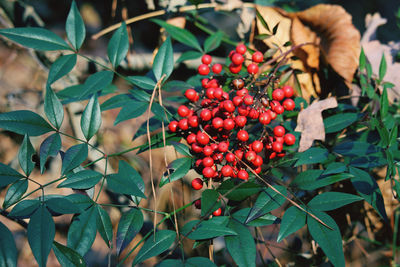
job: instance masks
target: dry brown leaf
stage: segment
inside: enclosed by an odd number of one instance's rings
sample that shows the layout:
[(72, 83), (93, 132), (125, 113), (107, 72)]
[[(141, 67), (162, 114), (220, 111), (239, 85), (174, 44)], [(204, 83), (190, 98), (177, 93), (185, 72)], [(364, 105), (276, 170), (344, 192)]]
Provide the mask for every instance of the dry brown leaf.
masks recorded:
[(322, 111), (328, 109), (337, 107), (338, 104), (336, 98), (331, 97), (321, 101), (315, 101), (309, 106), (305, 109), (300, 112), (298, 116), (297, 122), (297, 126), (295, 130), (301, 132), (301, 135), (299, 147), (299, 152), (302, 152), (306, 150), (311, 147), (314, 140), (318, 140), (325, 141), (325, 129), (322, 116)]

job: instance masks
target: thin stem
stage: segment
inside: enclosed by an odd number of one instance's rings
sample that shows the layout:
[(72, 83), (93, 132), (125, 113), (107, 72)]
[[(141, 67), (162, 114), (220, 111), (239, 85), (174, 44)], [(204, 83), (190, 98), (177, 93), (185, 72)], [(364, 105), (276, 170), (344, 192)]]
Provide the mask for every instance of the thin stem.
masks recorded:
[(103, 206), (120, 207), (139, 208), (138, 209), (150, 212), (155, 212), (165, 216), (169, 215), (169, 213), (160, 211), (154, 211), (154, 210), (142, 207), (129, 205), (115, 204), (100, 203), (99, 205)]
[(105, 181), (107, 173), (108, 159), (108, 157), (105, 157), (105, 167), (104, 174), (103, 176), (101, 185), (98, 193), (96, 197), (95, 202), (97, 203), (99, 197), (102, 191)]

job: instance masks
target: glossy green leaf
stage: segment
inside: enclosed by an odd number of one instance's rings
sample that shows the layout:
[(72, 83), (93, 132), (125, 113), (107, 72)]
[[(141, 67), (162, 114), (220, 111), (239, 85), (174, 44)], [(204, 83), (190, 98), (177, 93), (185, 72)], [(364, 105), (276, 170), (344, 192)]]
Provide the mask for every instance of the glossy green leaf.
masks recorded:
[(201, 215), (202, 217), (210, 214), (221, 206), (221, 204), (219, 200), (219, 194), (216, 190), (212, 189), (207, 189), (202, 192), (201, 203)]
[[(137, 188), (144, 194), (145, 190), (145, 185), (143, 180), (140, 174), (130, 165), (125, 161), (121, 160), (119, 162), (119, 168), (118, 172), (121, 176), (126, 177), (128, 177), (132, 182), (136, 184)], [(138, 201), (136, 203), (138, 206), (141, 198), (139, 195), (138, 195), (134, 195), (132, 196), (134, 201)]]
[(131, 100), (123, 106), (116, 118), (114, 124), (115, 125), (119, 124), (121, 122), (134, 118), (141, 116), (148, 108), (150, 103), (146, 102), (138, 102), (134, 100)]
[(342, 173), (347, 171), (347, 165), (342, 162), (333, 162), (327, 165), (325, 171), (324, 169), (323, 175), (333, 174)]
[(128, 76), (127, 79), (128, 81), (142, 89), (152, 90), (155, 88), (156, 84), (156, 82), (152, 79), (148, 77), (144, 76)]
[(81, 210), (81, 212), (89, 208), (94, 202), (89, 196), (81, 194), (72, 194), (64, 197), (66, 199), (73, 203), (73, 205), (77, 208)]
[(40, 205), (40, 206), (31, 217), (27, 229), (28, 241), (31, 248), (34, 256), (40, 267), (42, 266), (45, 267), (47, 263), (49, 253), (51, 249), (55, 234), (55, 225), (51, 215), (44, 205)]
[(132, 267), (144, 261), (145, 260), (158, 255), (165, 251), (174, 243), (176, 235), (175, 231), (167, 230), (161, 230), (152, 234), (146, 241), (142, 247), (139, 251), (133, 262)]
[(172, 40), (168, 37), (160, 47), (154, 59), (152, 68), (155, 78), (156, 78), (158, 82), (164, 74), (165, 75), (164, 80), (165, 81), (169, 77), (173, 70), (174, 62), (173, 55), (173, 51), (171, 41)]
[(126, 23), (122, 22), (121, 26), (116, 30), (109, 42), (107, 51), (108, 53), (108, 57), (110, 61), (114, 68), (116, 68), (126, 56), (129, 48), (129, 42)]
[(85, 38), (86, 32), (84, 22), (82, 18), (76, 5), (75, 1), (72, 1), (71, 7), (66, 21), (66, 31), (68, 39), (73, 46), (76, 50), (79, 50)]
[(285, 238), (291, 234), (295, 232), (304, 226), (306, 222), (306, 213), (298, 208), (294, 206), (287, 208), (282, 218), (281, 224), (277, 240), (277, 242), (280, 242)]
[(331, 133), (338, 132), (349, 126), (359, 119), (359, 115), (356, 113), (339, 113), (341, 114), (336, 114), (324, 119), (325, 132), (327, 133)]
[(298, 154), (298, 159), (295, 165), (295, 167), (305, 164), (312, 164), (324, 162), (328, 157), (329, 153), (327, 149), (316, 147), (312, 147), (305, 151)]
[(62, 267), (67, 267), (71, 266), (78, 267), (85, 267), (87, 266), (82, 256), (72, 249), (61, 244), (55, 241), (54, 240), (52, 248), (59, 262)]
[(97, 214), (95, 205), (91, 207), (91, 208), (85, 211), (78, 216), (74, 218), (72, 222), (68, 231), (67, 246), (73, 249), (79, 254), (83, 256), (88, 252), (92, 245), (95, 239), (97, 230), (96, 225), (96, 220)]
[(123, 213), (120, 219), (118, 226), (116, 241), (116, 247), (117, 255), (119, 255), (127, 246), (133, 239), (141, 229), (143, 225), (143, 214), (138, 208), (133, 208), (127, 212)]
[(341, 235), (340, 230), (336, 223), (330, 216), (323, 212), (317, 211), (313, 211), (314, 215), (328, 225), (334, 229), (332, 230), (323, 225), (314, 219), (310, 216), (307, 216), (307, 223), (310, 234), (322, 249), (328, 258), (335, 267), (345, 266), (345, 262), (342, 243), (342, 239)]
[(28, 188), (28, 180), (26, 179), (21, 179), (12, 184), (8, 189), (3, 203), (3, 208), (5, 208), (14, 204), (20, 199), (27, 190)]
[(9, 229), (3, 224), (0, 221), (0, 266), (9, 267), (16, 267), (17, 265), (17, 250), (13, 235)]
[(51, 86), (47, 86), (46, 89), (46, 93), (44, 103), (44, 108), (46, 115), (48, 119), (51, 123), (53, 125), (59, 130), (61, 126), (63, 121), (64, 115), (63, 105), (62, 104), (54, 92), (50, 87)]
[(246, 220), (246, 224), (277, 208), (278, 208), (285, 202), (286, 188), (282, 186), (273, 186), (282, 194), (280, 194), (269, 188), (264, 191), (262, 191), (259, 195)]
[(173, 38), (183, 44), (194, 48), (202, 52), (202, 49), (196, 38), (192, 33), (185, 29), (179, 28), (159, 19), (152, 19), (152, 21), (156, 23), (165, 29), (171, 36)]
[(23, 28), (18, 28), (0, 29), (0, 35), (2, 35), (17, 43), (29, 48), (32, 48), (36, 50), (46, 51), (57, 50), (71, 50), (67, 43), (60, 37), (54, 33), (48, 30), (43, 28), (31, 27), (27, 27)]
[(83, 170), (75, 173), (67, 174), (67, 179), (62, 182), (62, 183), (58, 185), (58, 188), (67, 187), (67, 188), (80, 189), (86, 189), (90, 188), (94, 186), (100, 181), (103, 176), (101, 173), (95, 171), (89, 170)]
[(25, 173), (28, 177), (36, 165), (34, 163), (32, 160), (32, 156), (36, 153), (30, 141), (29, 135), (25, 135), (22, 143), (19, 150), (18, 157), (19, 163), (21, 167), (21, 168)]
[(198, 240), (209, 239), (221, 236), (232, 235), (238, 234), (233, 230), (219, 223), (215, 220), (211, 220), (205, 221), (200, 222), (199, 220), (194, 220), (185, 224), (182, 228), (181, 233), (188, 238), (194, 240)]
[(74, 204), (73, 202), (68, 199), (64, 197), (54, 197), (49, 199), (45, 202), (48, 209), (53, 215), (64, 214), (71, 214), (80, 213), (82, 210), (79, 206)]
[(260, 15), (259, 11), (256, 10), (256, 15), (258, 19), (265, 29), (269, 32), (271, 32), (271, 31), (268, 25), (261, 14)]
[(204, 266), (211, 267), (217, 267), (214, 262), (210, 261), (208, 258), (202, 257), (193, 257), (188, 259), (186, 259), (184, 263), (180, 260), (169, 259), (162, 261), (159, 265), (158, 263), (157, 267), (206, 267)]
[(373, 207), (383, 219), (387, 220), (387, 213), (386, 215), (384, 200), (380, 189), (374, 178), (370, 176), (370, 174), (358, 168), (350, 167), (349, 172), (355, 176), (351, 180), (354, 187), (357, 191), (359, 195)]
[(88, 148), (87, 144), (83, 143), (81, 144), (75, 145), (69, 148), (65, 153), (62, 162), (61, 174), (63, 175), (64, 174), (79, 166), (81, 163), (85, 161), (88, 155)]
[(204, 52), (207, 53), (208, 53), (216, 49), (220, 46), (223, 36), (223, 32), (219, 31), (213, 34), (208, 37), (207, 38), (204, 43)]
[(199, 58), (203, 55), (201, 52), (195, 51), (185, 51), (187, 52), (183, 52), (177, 60), (176, 62), (177, 64), (188, 60), (191, 60)]
[(169, 174), (168, 176), (168, 171), (165, 172), (159, 184), (159, 187), (165, 186), (164, 185), (182, 178), (183, 177), (188, 173), (191, 168), (192, 164), (192, 158), (186, 157), (182, 157), (184, 158), (179, 158), (170, 163), (168, 167), (169, 169)]
[(73, 69), (76, 64), (77, 59), (77, 55), (75, 54), (68, 54), (70, 55), (65, 55), (61, 56), (51, 65), (48, 76), (47, 84), (50, 85), (62, 77), (67, 74)]
[(45, 169), (45, 164), (47, 159), (51, 156), (56, 156), (61, 148), (61, 139), (59, 134), (58, 133), (54, 133), (46, 138), (42, 143), (39, 150), (40, 158), (40, 167), (41, 173), (43, 173)]
[(113, 244), (112, 242), (113, 238), (113, 232), (112, 225), (110, 217), (106, 211), (98, 205), (96, 205), (97, 213), (97, 227), (98, 231), (108, 247), (112, 248)]
[(313, 198), (312, 200), (308, 202), (308, 206), (314, 210), (327, 211), (334, 210), (346, 205), (347, 205), (356, 201), (358, 201), (364, 199), (356, 195), (346, 193), (336, 192), (325, 192), (323, 193), (318, 195)]
[(236, 201), (242, 201), (250, 196), (257, 194), (261, 189), (259, 185), (252, 182), (243, 182), (235, 181), (232, 179), (224, 181), (220, 186), (219, 186), (217, 190), (220, 194), (225, 195), (228, 199)]
[(86, 140), (90, 140), (90, 138), (94, 136), (99, 129), (102, 121), (101, 118), (101, 112), (99, 103), (96, 95), (93, 95), (90, 99), (87, 105), (82, 114), (81, 119), (81, 128)]
[(361, 71), (365, 68), (366, 60), (366, 58), (363, 48), (361, 48), (361, 51), (359, 59), (359, 67)]
[(107, 71), (100, 71), (93, 74), (86, 79), (84, 83), (79, 96), (81, 99), (92, 94), (94, 94), (104, 89), (111, 84), (114, 76), (114, 73), (106, 70)]
[(387, 88), (384, 86), (381, 97), (380, 98), (380, 114), (382, 121), (387, 116), (389, 107), (389, 104), (387, 92)]
[(0, 163), (0, 187), (3, 187), (14, 182), (15, 182), (25, 176), (23, 176), (23, 175), (18, 172), (7, 165)]
[(177, 152), (185, 156), (192, 156), (190, 152), (190, 148), (186, 145), (182, 143), (176, 142), (171, 142), (172, 146), (174, 147)]
[(23, 135), (27, 134), (31, 136), (38, 136), (54, 130), (41, 116), (31, 111), (25, 110), (19, 110), (0, 114), (0, 128)]
[(379, 81), (382, 81), (385, 75), (386, 75), (387, 65), (386, 61), (385, 56), (383, 53), (382, 56), (379, 67)]
[(237, 235), (225, 236), (225, 241), (227, 250), (234, 260), (238, 266), (256, 266), (256, 246), (252, 235), (250, 231), (240, 223), (230, 219), (228, 227), (237, 233)]
[(9, 214), (10, 217), (14, 218), (23, 219), (31, 217), (32, 214), (38, 209), (40, 205), (40, 201), (36, 199), (34, 200), (24, 200), (18, 203), (12, 210)]
[(115, 95), (112, 97), (103, 102), (100, 106), (101, 111), (104, 111), (112, 109), (121, 107), (133, 99), (127, 94), (117, 94), (119, 95)]
[(353, 157), (362, 155), (366, 155), (378, 152), (380, 151), (380, 148), (370, 143), (365, 142), (361, 141), (349, 141), (351, 142), (346, 142), (336, 145), (333, 149), (334, 152), (345, 156), (353, 156)]
[(277, 222), (277, 217), (269, 213), (263, 215), (254, 220), (251, 221), (247, 223), (245, 223), (251, 211), (251, 208), (244, 208), (240, 210), (239, 210), (232, 215), (233, 218), (239, 222), (248, 226), (258, 227), (263, 226), (265, 226), (273, 224)]
[(348, 179), (353, 177), (353, 175), (348, 173), (340, 173), (332, 175), (323, 175), (324, 170), (307, 170), (307, 171), (299, 173), (293, 181), (291, 185), (299, 188), (305, 190), (314, 190), (343, 180)]

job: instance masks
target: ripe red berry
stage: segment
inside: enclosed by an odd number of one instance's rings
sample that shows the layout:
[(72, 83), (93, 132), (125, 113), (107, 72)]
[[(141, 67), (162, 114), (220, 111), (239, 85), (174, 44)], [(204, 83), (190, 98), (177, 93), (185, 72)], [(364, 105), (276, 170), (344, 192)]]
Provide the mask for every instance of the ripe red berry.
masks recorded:
[(237, 116), (235, 119), (236, 125), (239, 127), (243, 127), (245, 126), (247, 122), (247, 118), (244, 116)]
[(193, 143), (191, 146), (192, 151), (195, 153), (202, 153), (203, 148), (197, 143)]
[(293, 134), (288, 133), (288, 135), (287, 133), (284, 137), (284, 141), (286, 145), (291, 145), (295, 144), (296, 138)]
[(241, 97), (237, 96), (234, 96), (232, 102), (233, 100), (233, 103), (236, 107), (241, 105), (243, 103), (243, 99)]
[(220, 64), (215, 64), (212, 66), (212, 70), (215, 74), (219, 74), (222, 70), (222, 65)]
[(236, 74), (240, 72), (242, 67), (242, 65), (236, 65), (232, 63), (229, 65), (229, 69), (231, 73)]
[(200, 64), (202, 65), (199, 65), (198, 69), (198, 73), (201, 75), (208, 75), (210, 71), (209, 66), (205, 64)]
[(196, 142), (196, 135), (194, 133), (190, 133), (192, 134), (189, 134), (186, 138), (187, 141), (190, 145)]
[(218, 145), (215, 143), (213, 143), (210, 145), (213, 151), (217, 150), (218, 149)]
[(202, 163), (204, 167), (212, 167), (214, 164), (214, 160), (210, 157), (205, 157), (204, 159), (203, 157)]
[(219, 100), (223, 99), (222, 98), (223, 92), (222, 88), (218, 87), (219, 88), (215, 88), (214, 91), (213, 95), (214, 97), (215, 98)]
[(237, 175), (238, 178), (244, 180), (248, 180), (249, 175), (247, 171), (242, 169), (242, 170), (239, 171)]
[(201, 209), (201, 201), (202, 200), (198, 199), (194, 202), (194, 204), (197, 209)]
[(209, 99), (213, 99), (215, 98), (214, 95), (215, 88), (211, 87), (207, 89), (206, 92), (206, 97)]
[(257, 65), (258, 64), (252, 63), (248, 65), (247, 70), (249, 74), (256, 74), (258, 72), (259, 68)]
[(283, 137), (285, 133), (285, 128), (283, 126), (277, 125), (279, 126), (276, 126), (273, 130), (274, 135), (277, 137)]
[(176, 131), (178, 127), (178, 122), (176, 121), (171, 121), (168, 126), (170, 132), (176, 132)]
[(246, 130), (240, 130), (239, 132), (238, 130), (237, 136), (238, 140), (245, 142), (246, 141), (249, 139), (249, 136)]
[(257, 156), (255, 151), (249, 150), (251, 151), (246, 152), (245, 157), (245, 159), (249, 162), (253, 161), (256, 157)]
[(289, 98), (293, 96), (294, 92), (293, 88), (291, 86), (285, 85), (282, 89), (284, 92), (286, 98)]
[(276, 141), (272, 143), (272, 147), (273, 151), (279, 153), (281, 152), (283, 148), (283, 144), (279, 142), (276, 142)]
[(243, 101), (245, 105), (252, 105), (254, 101), (253, 97), (250, 95), (248, 94), (244, 96)]
[(237, 96), (242, 97), (243, 97), (248, 94), (248, 90), (245, 88), (241, 88), (243, 89), (238, 90), (236, 93)]
[(259, 113), (256, 109), (252, 108), (249, 113), (248, 116), (249, 118), (254, 119), (258, 119), (259, 115)]
[(231, 113), (235, 111), (235, 106), (231, 100), (226, 100), (222, 102), (223, 104), (223, 109), (226, 111)]
[(204, 54), (206, 55), (203, 55), (201, 60), (202, 62), (203, 63), (207, 65), (211, 64), (212, 60), (212, 57), (210, 55)]
[(284, 138), (282, 137), (275, 137), (275, 141), (283, 144), (284, 142)]
[(187, 89), (185, 92), (185, 97), (190, 101), (194, 102), (196, 98), (197, 94), (198, 95), (196, 91), (193, 89)]
[(188, 120), (185, 118), (183, 119), (181, 119), (178, 123), (179, 128), (182, 130), (188, 130), (189, 126), (188, 124)]
[(248, 115), (250, 111), (250, 107), (243, 105), (241, 106), (239, 106), (238, 109), (238, 113), (242, 116), (246, 116)]
[(209, 167), (205, 167), (202, 172), (203, 176), (206, 178), (210, 178), (214, 177), (215, 172), (213, 168)]
[(277, 114), (282, 114), (284, 111), (285, 110), (283, 106), (282, 105), (278, 105), (274, 107), (273, 111)]
[(209, 121), (212, 117), (212, 113), (211, 111), (207, 109), (203, 109), (200, 114), (200, 118), (204, 121)]
[(259, 63), (263, 61), (263, 54), (261, 52), (257, 51), (253, 53), (252, 57), (252, 61), (258, 63)]
[(274, 100), (281, 101), (284, 99), (285, 95), (284, 91), (283, 90), (278, 88), (279, 89), (275, 89), (272, 93), (272, 97)]
[(220, 118), (220, 117), (217, 117), (213, 118), (212, 122), (212, 126), (216, 129), (222, 128), (223, 126), (223, 119)]
[(222, 212), (221, 208), (219, 208), (212, 213), (214, 216), (219, 216), (223, 213)]
[(234, 130), (235, 124), (235, 123), (233, 119), (227, 118), (229, 119), (225, 119), (223, 124), (223, 128), (228, 131), (232, 130), (233, 128)]
[(202, 145), (205, 145), (209, 143), (209, 139), (208, 135), (202, 132), (198, 132), (200, 133), (197, 133), (196, 138), (197, 142)]
[(266, 111), (269, 116), (270, 116), (271, 120), (275, 120), (277, 116), (277, 114), (273, 111), (269, 109), (269, 110)]
[(243, 150), (237, 150), (234, 152), (236, 157), (240, 159), (242, 159), (244, 154)]
[(240, 44), (236, 46), (236, 52), (240, 54), (244, 55), (247, 49), (245, 45), (244, 44)]
[(235, 160), (235, 154), (231, 153), (227, 153), (225, 157), (226, 161), (229, 162), (234, 162)]
[(236, 64), (234, 65), (239, 65), (243, 63), (244, 62), (244, 58), (242, 54), (236, 53), (232, 55), (231, 59), (232, 63)]
[(178, 108), (178, 112), (179, 116), (184, 117), (188, 116), (190, 112), (189, 108), (184, 105), (182, 105)]
[(256, 156), (252, 162), (253, 165), (257, 167), (261, 166), (263, 164), (263, 160), (261, 156), (257, 155)]
[(254, 151), (257, 153), (261, 152), (263, 148), (263, 143), (261, 141), (257, 140), (255, 140), (251, 145), (251, 147), (253, 150)]
[(188, 119), (188, 123), (190, 127), (194, 128), (198, 127), (199, 123), (199, 121), (198, 116), (194, 115), (192, 117), (191, 115)]
[(213, 148), (212, 150), (211, 146), (207, 145), (205, 147), (204, 145), (203, 151), (203, 155), (205, 156), (209, 156), (213, 154)]
[(289, 99), (285, 99), (283, 102), (283, 106), (285, 110), (290, 111), (294, 109), (295, 107), (295, 103), (292, 99), (288, 98)]
[(209, 80), (208, 78), (207, 78), (203, 78), (201, 81), (202, 87), (205, 88), (209, 88), (207, 87)]
[(266, 125), (270, 123), (271, 119), (270, 115), (266, 112), (264, 112), (260, 114), (259, 117), (259, 122), (264, 125)]
[(196, 178), (192, 180), (191, 184), (193, 189), (195, 190), (199, 190), (203, 188), (203, 182), (201, 178)]
[(226, 165), (221, 168), (221, 173), (223, 177), (231, 177), (233, 174), (233, 169), (230, 165)]
[(218, 145), (218, 150), (223, 153), (228, 151), (229, 145), (227, 142), (223, 141), (222, 143), (221, 141)]

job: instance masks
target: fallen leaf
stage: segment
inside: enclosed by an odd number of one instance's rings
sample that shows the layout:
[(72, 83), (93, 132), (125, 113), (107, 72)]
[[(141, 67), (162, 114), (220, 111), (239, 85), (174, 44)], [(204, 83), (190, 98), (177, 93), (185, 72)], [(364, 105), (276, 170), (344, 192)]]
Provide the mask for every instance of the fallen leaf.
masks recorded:
[(298, 116), (297, 122), (297, 126), (295, 131), (301, 132), (301, 135), (299, 147), (299, 152), (303, 152), (312, 146), (314, 140), (318, 140), (325, 141), (325, 129), (322, 116), (322, 111), (328, 109), (337, 107), (338, 104), (336, 98), (332, 97), (319, 101), (315, 101), (309, 106), (301, 111)]

